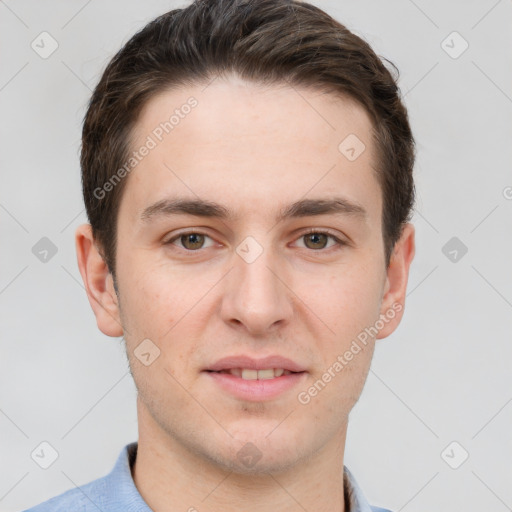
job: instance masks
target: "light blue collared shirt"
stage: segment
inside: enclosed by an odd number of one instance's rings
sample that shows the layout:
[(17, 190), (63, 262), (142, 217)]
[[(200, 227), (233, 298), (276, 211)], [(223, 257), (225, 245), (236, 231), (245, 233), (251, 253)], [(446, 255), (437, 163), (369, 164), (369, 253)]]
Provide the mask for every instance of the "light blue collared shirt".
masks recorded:
[[(153, 512), (139, 493), (133, 481), (131, 471), (136, 457), (138, 442), (134, 442), (125, 446), (122, 450), (112, 471), (107, 475), (82, 486), (67, 491), (62, 494), (22, 512), (99, 512)], [(353, 476), (345, 465), (344, 467), (345, 512), (391, 512), (386, 509), (370, 506), (363, 495)]]

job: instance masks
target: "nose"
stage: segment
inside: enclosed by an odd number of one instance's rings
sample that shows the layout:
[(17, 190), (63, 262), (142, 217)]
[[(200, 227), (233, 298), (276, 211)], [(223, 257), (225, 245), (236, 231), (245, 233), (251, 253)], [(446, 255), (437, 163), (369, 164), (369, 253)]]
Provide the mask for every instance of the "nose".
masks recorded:
[(284, 273), (284, 265), (279, 263), (273, 253), (269, 250), (265, 250), (254, 261), (246, 260), (237, 254), (233, 254), (234, 267), (226, 279), (221, 309), (221, 314), (224, 321), (230, 324), (230, 326), (253, 336), (265, 336), (289, 324), (293, 314), (293, 293), (286, 284), (287, 279)]

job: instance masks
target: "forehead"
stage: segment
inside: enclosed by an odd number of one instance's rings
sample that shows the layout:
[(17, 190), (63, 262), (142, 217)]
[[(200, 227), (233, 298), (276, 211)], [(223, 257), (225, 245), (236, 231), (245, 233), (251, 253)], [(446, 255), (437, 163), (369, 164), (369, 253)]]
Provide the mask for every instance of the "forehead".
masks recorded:
[(371, 121), (365, 110), (353, 101), (316, 90), (292, 87), (287, 85), (264, 87), (232, 77), (228, 79), (217, 78), (209, 84), (162, 92), (150, 99), (141, 112), (132, 136), (132, 150), (137, 151), (145, 146), (150, 148), (130, 173), (123, 200), (134, 221), (139, 220), (149, 205), (167, 197), (208, 198), (218, 203), (229, 202), (232, 208), (258, 209), (260, 214), (278, 210), (301, 197), (331, 194), (351, 196), (354, 203), (367, 204), (368, 209), (380, 214), (380, 190), (374, 174), (374, 152)]
[(275, 141), (277, 145), (292, 137), (294, 142), (308, 142), (304, 147), (295, 143), (295, 151), (325, 148), (337, 150), (339, 139), (351, 133), (368, 140), (371, 122), (366, 110), (348, 96), (335, 95), (312, 88), (302, 88), (285, 84), (265, 86), (243, 80), (232, 74), (228, 78), (217, 78), (207, 84), (159, 92), (146, 103), (140, 114), (134, 132), (135, 141), (142, 144), (144, 137), (152, 134), (155, 139), (162, 138), (169, 142), (178, 138), (189, 138), (189, 143), (196, 145), (219, 144), (223, 146), (235, 146), (240, 138), (252, 137), (261, 139), (265, 136), (265, 143)]

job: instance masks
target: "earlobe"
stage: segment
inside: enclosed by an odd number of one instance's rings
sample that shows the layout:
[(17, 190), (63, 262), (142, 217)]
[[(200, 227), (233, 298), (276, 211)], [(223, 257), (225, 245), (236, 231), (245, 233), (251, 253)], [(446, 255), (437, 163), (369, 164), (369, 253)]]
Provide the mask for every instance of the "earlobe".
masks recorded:
[(112, 276), (98, 249), (92, 234), (91, 224), (83, 224), (76, 229), (75, 236), (75, 242), (78, 265), (90, 304), (95, 315), (98, 327), (104, 334), (114, 337), (123, 336), (123, 329), (121, 324), (118, 301), (114, 290)]
[(384, 326), (377, 335), (377, 339), (381, 339), (390, 335), (398, 326), (404, 313), (406, 292), (410, 266), (415, 254), (415, 231), (414, 227), (411, 223), (407, 223), (404, 227), (400, 238), (395, 245), (387, 271), (387, 275), (383, 295), (380, 313), (381, 318), (385, 319)]

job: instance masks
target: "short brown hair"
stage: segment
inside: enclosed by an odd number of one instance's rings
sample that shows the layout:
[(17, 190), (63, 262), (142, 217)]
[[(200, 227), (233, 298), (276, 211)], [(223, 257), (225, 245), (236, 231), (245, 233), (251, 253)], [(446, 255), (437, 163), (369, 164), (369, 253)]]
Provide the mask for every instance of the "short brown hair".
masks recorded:
[(291, 0), (197, 0), (186, 8), (169, 11), (153, 20), (131, 38), (109, 63), (92, 95), (84, 120), (80, 161), (84, 202), (94, 238), (115, 281), (117, 218), (126, 178), (118, 181), (106, 191), (105, 184), (117, 176), (121, 167), (130, 157), (132, 135), (141, 110), (157, 93), (179, 86), (207, 84), (216, 76), (232, 72), (244, 79), (264, 85), (283, 84), (312, 87), (356, 100), (369, 114), (372, 120), (377, 159), (375, 170), (383, 198), (382, 227), (386, 266), (405, 223), (409, 221), (414, 201), (413, 169), (415, 156), (414, 140), (397, 84), (398, 71), (392, 62), (395, 78), (368, 44), (320, 9), (306, 2)]

